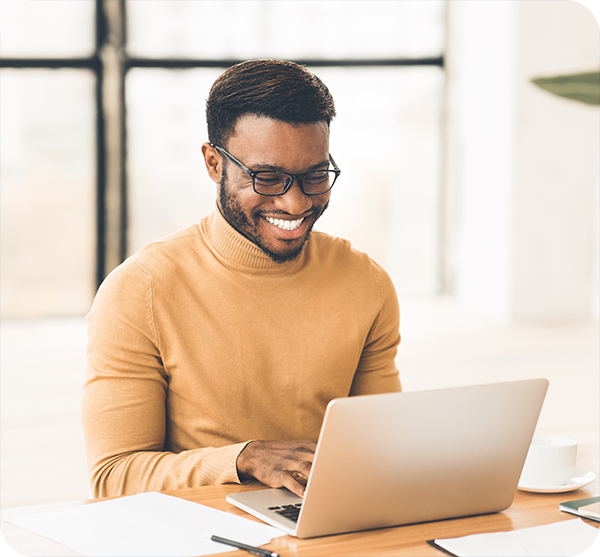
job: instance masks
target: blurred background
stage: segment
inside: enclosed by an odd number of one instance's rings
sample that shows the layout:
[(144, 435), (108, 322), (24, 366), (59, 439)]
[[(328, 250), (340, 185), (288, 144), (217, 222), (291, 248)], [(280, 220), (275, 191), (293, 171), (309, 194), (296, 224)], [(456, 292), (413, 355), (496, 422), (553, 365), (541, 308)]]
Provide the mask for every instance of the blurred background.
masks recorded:
[(433, 0), (261, 1), (95, 0), (0, 0), (1, 282), (1, 502), (2, 508), (87, 498), (88, 492), (83, 437), (79, 420), (80, 393), (85, 371), (86, 315), (98, 284), (114, 267), (145, 244), (198, 221), (215, 207), (215, 187), (205, 171), (199, 147), (207, 138), (203, 109), (212, 82), (229, 65), (249, 58), (281, 58), (304, 63), (329, 86), (339, 113), (331, 128), (331, 152), (342, 171), (329, 209), (316, 228), (346, 238), (389, 270), (400, 298), (402, 343), (397, 360), (405, 391), (450, 386), (472, 381), (474, 369), (483, 382), (542, 376), (552, 379), (546, 405), (557, 405), (560, 390), (579, 389), (587, 398), (576, 416), (566, 410), (560, 423), (540, 424), (552, 434), (567, 435), (573, 419), (588, 425), (589, 440), (598, 441), (598, 293), (599, 121), (598, 102), (580, 102), (554, 95), (532, 83), (535, 78), (599, 71), (599, 24), (585, 5), (569, 0)]

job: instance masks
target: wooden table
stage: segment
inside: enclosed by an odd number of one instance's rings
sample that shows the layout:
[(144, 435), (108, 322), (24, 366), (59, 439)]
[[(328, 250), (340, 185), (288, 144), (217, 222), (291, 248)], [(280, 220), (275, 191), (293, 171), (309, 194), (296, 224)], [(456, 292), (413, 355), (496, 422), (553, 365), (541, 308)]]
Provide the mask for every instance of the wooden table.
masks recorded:
[[(594, 483), (576, 491), (556, 494), (540, 494), (517, 491), (513, 504), (508, 510), (500, 513), (362, 532), (302, 540), (287, 536), (279, 538), (264, 547), (280, 553), (281, 557), (294, 556), (371, 556), (439, 556), (444, 556), (443, 552), (428, 544), (427, 540), (463, 536), (478, 533), (514, 530), (576, 518), (569, 514), (559, 511), (559, 504), (564, 501), (593, 497), (599, 495), (599, 482), (597, 478)], [(4, 522), (6, 518), (20, 514), (40, 512), (41, 506), (2, 511), (2, 532), (9, 545), (23, 555), (38, 556), (68, 556), (79, 555), (65, 547)], [(170, 491), (164, 493), (176, 496), (248, 518), (253, 518), (226, 502), (225, 496), (230, 493), (260, 488), (261, 484), (256, 482), (245, 486), (235, 485), (211, 486)], [(579, 446), (578, 466), (592, 470), (599, 477), (598, 465), (599, 459), (598, 443)], [(240, 557), (247, 554), (234, 549), (234, 551), (218, 555), (225, 557)], [(71, 503), (70, 505), (87, 504), (93, 501)], [(598, 522), (585, 521), (598, 528)]]

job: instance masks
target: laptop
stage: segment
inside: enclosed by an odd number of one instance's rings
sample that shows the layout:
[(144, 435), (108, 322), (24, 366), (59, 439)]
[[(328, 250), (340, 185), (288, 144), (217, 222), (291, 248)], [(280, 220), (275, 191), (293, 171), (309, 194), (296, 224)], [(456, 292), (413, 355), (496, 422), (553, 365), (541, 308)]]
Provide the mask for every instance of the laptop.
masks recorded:
[(227, 495), (227, 501), (265, 522), (299, 538), (306, 538), (496, 512), (507, 509), (512, 503), (548, 386), (547, 379), (526, 380), (424, 391), (359, 396), (332, 400), (327, 407), (304, 497), (300, 498), (284, 488), (266, 488)]

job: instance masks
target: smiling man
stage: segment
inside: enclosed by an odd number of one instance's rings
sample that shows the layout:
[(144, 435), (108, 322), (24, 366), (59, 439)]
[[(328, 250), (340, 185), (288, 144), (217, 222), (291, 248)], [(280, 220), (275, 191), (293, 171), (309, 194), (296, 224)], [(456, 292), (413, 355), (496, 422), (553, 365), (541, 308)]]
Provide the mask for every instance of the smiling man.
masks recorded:
[(285, 487), (302, 496), (326, 406), (332, 398), (401, 390), (394, 360), (400, 339), (398, 302), (390, 277), (366, 255), (353, 249), (347, 241), (311, 230), (328, 205), (340, 171), (329, 151), (329, 129), (336, 110), (329, 90), (314, 74), (292, 62), (261, 60), (234, 65), (216, 80), (207, 102), (208, 142), (201, 146), (206, 168), (217, 187), (217, 207), (199, 223), (146, 247), (113, 271), (101, 285), (89, 315), (88, 361), (82, 412), (92, 491), (98, 497), (256, 479), (272, 487)]

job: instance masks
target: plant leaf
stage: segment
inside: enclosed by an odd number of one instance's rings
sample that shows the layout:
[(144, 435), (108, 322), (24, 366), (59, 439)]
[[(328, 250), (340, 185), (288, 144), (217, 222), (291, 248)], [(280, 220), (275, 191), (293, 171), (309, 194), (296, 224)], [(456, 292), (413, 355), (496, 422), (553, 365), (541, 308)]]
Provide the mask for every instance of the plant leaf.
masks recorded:
[(558, 96), (592, 105), (600, 105), (600, 72), (589, 72), (582, 73), (549, 77), (541, 77), (530, 80), (537, 86)]

